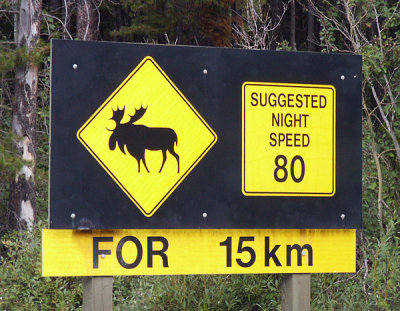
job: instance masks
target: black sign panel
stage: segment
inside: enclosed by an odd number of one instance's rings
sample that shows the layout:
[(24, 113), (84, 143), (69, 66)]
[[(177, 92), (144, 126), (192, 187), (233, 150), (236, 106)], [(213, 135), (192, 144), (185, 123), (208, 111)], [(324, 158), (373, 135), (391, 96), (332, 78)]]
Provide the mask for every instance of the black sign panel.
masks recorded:
[[(96, 42), (52, 40), (51, 110), (50, 217), (50, 229), (210, 228), (361, 228), (361, 57), (352, 55), (267, 51), (254, 51), (234, 49)], [(204, 125), (204, 134), (211, 137), (198, 144), (204, 144), (204, 151), (193, 157), (193, 164), (185, 171), (180, 135), (175, 126), (150, 126), (145, 116), (150, 114), (151, 105), (145, 102), (125, 114), (124, 107), (112, 103), (117, 96), (124, 96), (122, 87), (130, 83), (135, 86), (150, 81), (141, 67), (149, 63), (166, 81), (166, 88), (175, 89), (175, 95), (155, 88), (154, 92), (165, 92), (166, 102), (178, 99), (194, 114), (193, 121)], [(135, 197), (135, 187), (127, 190), (121, 178), (113, 176), (113, 172), (90, 146), (86, 146), (83, 130), (90, 122), (91, 132), (96, 130), (95, 122), (107, 107), (109, 116), (118, 127), (108, 129), (106, 149), (135, 163), (131, 170), (137, 174), (140, 163), (140, 174), (151, 173), (149, 149), (167, 155), (156, 169), (160, 177), (167, 169), (164, 165), (174, 165), (174, 172), (184, 174), (148, 214)], [(310, 162), (299, 152), (315, 141), (323, 142), (324, 136), (316, 138), (306, 131), (290, 132), (287, 127), (312, 128), (314, 132), (325, 132), (324, 117), (319, 117), (318, 112), (331, 104), (335, 107), (329, 112), (328, 143), (330, 172), (328, 189), (313, 189), (313, 181), (308, 180), (304, 191), (292, 190), (312, 176), (309, 172)], [(284, 144), (293, 154), (271, 154), (272, 174), (257, 173), (256, 161), (246, 165), (252, 167), (254, 172), (247, 177), (248, 185), (244, 185), (243, 168), (245, 164), (244, 139), (254, 140), (251, 146), (263, 145)], [(274, 127), (286, 126), (279, 137), (279, 132), (260, 134), (260, 140), (251, 125), (263, 129), (262, 113), (277, 108), (272, 115)], [(146, 128), (156, 138), (139, 138), (141, 148), (136, 146), (132, 126), (129, 122)], [(313, 112), (286, 112), (285, 107), (297, 108), (313, 109), (320, 124), (311, 121)], [(263, 179), (261, 192), (253, 183)], [(245, 119), (254, 112), (260, 119)], [(265, 110), (246, 110), (247, 105)], [(277, 187), (269, 189), (269, 181), (276, 183)], [(149, 192), (146, 200), (152, 200), (151, 186)], [(318, 153), (311, 157), (318, 164)], [(133, 82), (141, 73), (144, 78)], [(272, 121), (266, 119), (266, 130)], [(320, 184), (317, 173), (314, 184)], [(164, 137), (171, 142), (162, 143)]]

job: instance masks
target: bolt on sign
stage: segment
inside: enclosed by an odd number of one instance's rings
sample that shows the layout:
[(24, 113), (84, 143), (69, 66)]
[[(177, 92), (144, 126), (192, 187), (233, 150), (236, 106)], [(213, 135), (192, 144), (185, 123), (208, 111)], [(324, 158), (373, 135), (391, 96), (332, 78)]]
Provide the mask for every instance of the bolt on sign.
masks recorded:
[(331, 196), (335, 194), (336, 121), (336, 106), (335, 87), (330, 85), (293, 84), (248, 82), (243, 85), (243, 112), (242, 116), (243, 138), (242, 190), (244, 195)]
[(152, 57), (146, 57), (140, 63), (84, 124), (77, 133), (78, 139), (147, 218), (152, 216), (161, 205), (215, 143), (218, 138), (215, 133), (158, 65)]
[(361, 57), (354, 55), (244, 50), (236, 49), (57, 40), (53, 40), (51, 54), (51, 135), (49, 209), (49, 229), (43, 231), (43, 276), (133, 275), (249, 273), (315, 273), (355, 271), (355, 229), (361, 228)]

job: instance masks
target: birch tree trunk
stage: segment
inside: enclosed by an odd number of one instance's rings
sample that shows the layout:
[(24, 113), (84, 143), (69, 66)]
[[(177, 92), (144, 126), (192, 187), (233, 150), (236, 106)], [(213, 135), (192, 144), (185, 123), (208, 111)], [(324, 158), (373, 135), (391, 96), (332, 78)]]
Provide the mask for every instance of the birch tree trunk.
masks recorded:
[(77, 38), (81, 40), (95, 40), (97, 37), (98, 31), (98, 14), (95, 0), (77, 0), (77, 23), (76, 21), (77, 29)]
[[(15, 96), (15, 101), (12, 108), (13, 112), (12, 130), (21, 138), (15, 141), (20, 156), (24, 163), (22, 169), (16, 174), (15, 179), (10, 183), (9, 218), (9, 223), (12, 227), (20, 229), (26, 228), (31, 229), (36, 217), (36, 198), (35, 194), (36, 190), (35, 183), (36, 137), (37, 88), (38, 86), (38, 69), (37, 64), (29, 63), (16, 69)], [(42, 14), (42, 0), (21, 0), (15, 3), (19, 3), (18, 14), (15, 15), (14, 35), (18, 48), (25, 47), (28, 52), (35, 48), (40, 36), (40, 26)]]
[(62, 18), (64, 26), (63, 27), (63, 31), (62, 33), (63, 39), (72, 39), (71, 34), (70, 36), (71, 30), (71, 10), (72, 12), (73, 5), (70, 0), (62, 0)]

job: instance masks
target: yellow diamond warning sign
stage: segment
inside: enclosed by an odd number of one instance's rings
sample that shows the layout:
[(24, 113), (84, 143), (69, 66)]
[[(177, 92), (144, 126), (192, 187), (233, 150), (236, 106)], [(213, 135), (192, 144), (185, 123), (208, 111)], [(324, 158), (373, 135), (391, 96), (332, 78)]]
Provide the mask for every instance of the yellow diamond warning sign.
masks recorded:
[(245, 82), (242, 88), (242, 189), (243, 195), (310, 196), (333, 196), (335, 192), (336, 171), (335, 167), (336, 147), (336, 107), (335, 88), (330, 85), (318, 85), (271, 83)]
[(217, 141), (216, 134), (155, 61), (150, 57), (146, 57), (141, 62), (77, 132), (77, 136), (79, 140), (142, 212), (147, 217), (152, 216), (155, 212)]

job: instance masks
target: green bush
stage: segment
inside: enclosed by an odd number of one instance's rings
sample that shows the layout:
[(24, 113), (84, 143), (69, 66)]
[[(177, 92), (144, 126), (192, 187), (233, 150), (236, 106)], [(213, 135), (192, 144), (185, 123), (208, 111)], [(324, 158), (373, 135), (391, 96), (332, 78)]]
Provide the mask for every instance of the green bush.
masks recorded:
[(82, 294), (81, 283), (78, 278), (45, 278), (41, 277), (41, 224), (37, 225), (32, 232), (24, 231), (20, 232), (14, 231), (2, 236), (1, 239), (2, 250), (0, 260), (0, 309), (3, 310), (77, 310), (81, 304), (82, 298)]
[(275, 275), (198, 275), (194, 276), (173, 276), (139, 277), (135, 278), (129, 277), (116, 277), (114, 284), (114, 298), (115, 310), (152, 310), (156, 311), (183, 310), (211, 310), (220, 311), (227, 310), (244, 311), (279, 310), (280, 302), (280, 294), (279, 287), (280, 277)]
[(312, 279), (313, 310), (333, 310), (350, 311), (354, 310), (361, 311), (400, 310), (400, 293), (398, 289), (398, 284), (400, 284), (400, 248), (398, 235), (396, 227), (400, 224), (393, 222), (389, 222), (386, 231), (377, 239), (364, 236), (360, 233), (358, 238), (359, 249), (357, 261), (357, 273), (353, 274), (333, 274), (315, 275)]

